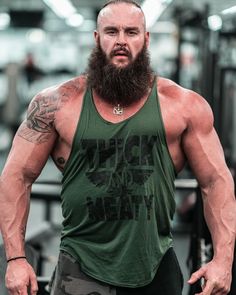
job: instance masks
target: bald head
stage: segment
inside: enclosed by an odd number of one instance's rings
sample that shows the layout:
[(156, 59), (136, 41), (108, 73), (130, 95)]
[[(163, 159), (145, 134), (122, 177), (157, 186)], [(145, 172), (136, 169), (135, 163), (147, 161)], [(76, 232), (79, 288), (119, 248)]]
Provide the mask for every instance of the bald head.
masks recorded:
[(103, 18), (112, 17), (112, 12), (117, 13), (117, 11), (122, 14), (123, 9), (122, 8), (124, 5), (129, 7), (129, 10), (130, 14), (137, 15), (139, 14), (140, 18), (140, 22), (141, 21), (145, 31), (146, 31), (146, 23), (144, 14), (140, 5), (136, 2), (132, 0), (110, 0), (103, 6), (98, 15), (97, 20), (97, 28), (98, 30)]

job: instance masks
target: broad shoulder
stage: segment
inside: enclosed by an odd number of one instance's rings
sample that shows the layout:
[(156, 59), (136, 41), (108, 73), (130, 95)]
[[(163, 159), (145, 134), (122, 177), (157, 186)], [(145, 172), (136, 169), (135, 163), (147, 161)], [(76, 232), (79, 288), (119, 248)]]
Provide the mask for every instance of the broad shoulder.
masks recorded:
[(69, 102), (79, 97), (81, 93), (83, 93), (86, 87), (86, 77), (84, 76), (80, 76), (64, 82), (60, 84), (49, 87), (45, 89), (44, 89), (37, 94), (35, 96), (32, 100), (32, 102), (36, 101), (40, 102), (44, 102), (45, 100), (49, 100), (52, 104), (63, 103)]
[(53, 86), (45, 89), (40, 92), (34, 96), (30, 103), (27, 114), (27, 121), (33, 121), (29, 119), (33, 119), (35, 124), (35, 118), (39, 122), (47, 118), (50, 122), (51, 125), (54, 125), (56, 118), (60, 119), (64, 113), (73, 112), (73, 109), (79, 108), (82, 104), (83, 94), (86, 88), (86, 76), (79, 76), (58, 85)]
[(166, 99), (170, 100), (174, 103), (181, 103), (183, 107), (184, 106), (192, 105), (193, 102), (197, 103), (197, 105), (205, 104), (206, 103), (204, 98), (202, 97), (197, 93), (189, 89), (183, 87), (171, 80), (166, 78), (159, 77), (157, 80), (157, 84), (158, 94)]
[(165, 108), (170, 109), (175, 109), (178, 113), (185, 121), (188, 127), (195, 128), (199, 126), (211, 128), (213, 124), (213, 116), (212, 111), (208, 103), (202, 96), (195, 92), (189, 89), (182, 87), (171, 80), (165, 78), (159, 77), (157, 80), (157, 84), (158, 94), (160, 101), (161, 105)]
[[(25, 128), (44, 134), (52, 134), (55, 130), (59, 131), (61, 125), (65, 124), (68, 118), (73, 118), (74, 112), (78, 111), (82, 104), (82, 94), (86, 88), (86, 81), (85, 77), (82, 76), (72, 79), (61, 84), (50, 87), (43, 90), (33, 97), (29, 105), (27, 112), (27, 119), (23, 122), (21, 130), (25, 131)], [(20, 136), (24, 133), (20, 132), (19, 131), (18, 135)]]

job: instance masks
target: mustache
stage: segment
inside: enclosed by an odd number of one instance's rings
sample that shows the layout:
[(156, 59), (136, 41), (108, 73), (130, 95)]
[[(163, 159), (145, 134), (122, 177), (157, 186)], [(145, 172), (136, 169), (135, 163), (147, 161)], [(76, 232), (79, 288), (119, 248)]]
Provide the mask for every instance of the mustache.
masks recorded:
[(117, 47), (113, 50), (111, 51), (110, 56), (110, 57), (114, 57), (115, 56), (121, 51), (122, 51), (124, 55), (128, 55), (126, 56), (131, 59), (132, 55), (131, 54), (127, 49), (125, 46), (121, 46)]

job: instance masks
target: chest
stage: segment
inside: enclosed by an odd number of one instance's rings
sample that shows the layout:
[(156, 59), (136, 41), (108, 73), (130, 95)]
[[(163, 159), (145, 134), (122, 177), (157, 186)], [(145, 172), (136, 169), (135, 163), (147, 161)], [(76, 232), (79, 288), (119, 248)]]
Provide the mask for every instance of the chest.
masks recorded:
[[(81, 114), (83, 102), (83, 97), (82, 97), (69, 103), (63, 106), (62, 110), (57, 114), (56, 123), (56, 129), (58, 133), (58, 140), (53, 153), (57, 157), (62, 155), (66, 159), (68, 159), (72, 146), (74, 137), (78, 126), (78, 121), (80, 125)], [(185, 127), (183, 115), (181, 112), (181, 107), (177, 104), (171, 102), (163, 96), (159, 95), (159, 99), (161, 112), (161, 119), (163, 123), (167, 144), (174, 162), (175, 160), (180, 158), (181, 150), (181, 135)], [(112, 115), (112, 108), (105, 108), (100, 105), (95, 105), (99, 117), (108, 122), (119, 123), (128, 119), (136, 114), (139, 110), (139, 108), (131, 109), (121, 117)], [(132, 128), (141, 133), (146, 133), (147, 123), (150, 117), (142, 117), (142, 120), (138, 120)], [(112, 133), (112, 127), (117, 124), (105, 124), (106, 128), (102, 130), (99, 136), (107, 137), (110, 129)], [(93, 135), (96, 136), (98, 126), (93, 126)], [(132, 134), (131, 136), (132, 140), (136, 139), (137, 134)], [(155, 110), (153, 110), (152, 116), (158, 116), (158, 113), (155, 114)], [(141, 106), (145, 103), (146, 102), (142, 102)]]
[[(76, 131), (79, 120), (81, 115), (83, 101), (83, 96), (72, 103), (63, 106), (62, 110), (58, 113), (56, 121), (56, 129), (61, 140), (65, 142), (71, 146), (72, 144), (74, 135)], [(169, 142), (175, 141), (180, 135), (183, 131), (185, 127), (185, 122), (181, 110), (181, 106), (175, 103), (168, 101), (166, 98), (159, 95), (159, 100), (161, 112), (161, 119), (163, 123), (168, 143)], [(112, 107), (106, 106), (106, 107), (99, 104), (94, 104), (98, 114), (104, 121), (108, 123), (110, 122), (115, 124), (127, 120), (132, 117), (136, 115), (144, 105), (145, 101), (141, 101), (139, 105), (132, 109), (132, 108), (125, 109), (123, 115), (113, 115)], [(138, 129), (145, 129), (146, 124), (148, 120), (148, 117), (142, 117), (142, 119), (136, 122)], [(153, 117), (158, 116), (158, 112), (157, 114), (152, 114)], [(108, 127), (112, 127), (113, 124), (107, 124)]]

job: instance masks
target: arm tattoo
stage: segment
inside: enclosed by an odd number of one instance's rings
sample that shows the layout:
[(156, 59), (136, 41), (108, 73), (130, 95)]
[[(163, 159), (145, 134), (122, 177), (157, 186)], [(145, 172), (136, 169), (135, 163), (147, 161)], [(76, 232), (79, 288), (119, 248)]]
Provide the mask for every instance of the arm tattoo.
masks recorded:
[(40, 105), (40, 101), (34, 101), (32, 104), (27, 117), (27, 125), (30, 129), (43, 133), (50, 133), (53, 125), (55, 108), (51, 108), (46, 105)]
[(48, 141), (53, 131), (53, 126), (55, 117), (55, 113), (58, 109), (57, 100), (55, 97), (40, 97), (40, 99), (36, 99), (30, 104), (27, 116), (27, 120), (26, 123), (22, 124), (19, 130), (17, 135), (25, 139), (30, 142), (38, 144), (43, 143)]

